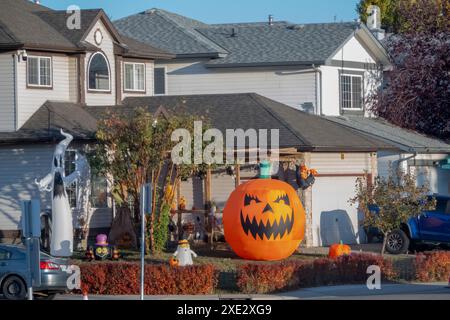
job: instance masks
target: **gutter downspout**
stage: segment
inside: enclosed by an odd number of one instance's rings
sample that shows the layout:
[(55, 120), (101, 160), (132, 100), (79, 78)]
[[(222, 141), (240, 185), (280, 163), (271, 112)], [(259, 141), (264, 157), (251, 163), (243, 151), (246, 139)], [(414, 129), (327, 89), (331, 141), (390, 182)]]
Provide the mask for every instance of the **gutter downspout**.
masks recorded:
[(14, 103), (13, 101), (14, 107), (14, 131), (18, 131), (18, 107), (17, 80), (17, 61), (20, 57), (20, 56), (14, 53), (12, 56), (13, 60), (13, 87)]
[[(314, 64), (312, 66), (313, 68), (316, 72), (316, 114), (320, 116), (324, 115), (323, 114), (322, 105), (322, 70)], [(318, 76), (318, 81), (317, 78), (317, 74)], [(317, 99), (318, 100), (320, 101), (317, 102)]]

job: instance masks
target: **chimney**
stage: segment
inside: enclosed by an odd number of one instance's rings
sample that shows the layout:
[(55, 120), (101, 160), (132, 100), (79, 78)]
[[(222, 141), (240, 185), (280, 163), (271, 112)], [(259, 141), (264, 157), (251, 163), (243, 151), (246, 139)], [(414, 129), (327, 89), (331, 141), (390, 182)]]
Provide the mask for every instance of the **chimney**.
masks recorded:
[(273, 26), (274, 20), (274, 16), (273, 15), (269, 15), (268, 20), (269, 18), (268, 24), (269, 22), (269, 26)]
[(375, 5), (370, 5), (367, 10), (368, 17), (367, 18), (367, 26), (377, 39), (381, 41), (385, 38), (385, 32), (386, 31), (381, 28), (381, 11), (379, 7)]

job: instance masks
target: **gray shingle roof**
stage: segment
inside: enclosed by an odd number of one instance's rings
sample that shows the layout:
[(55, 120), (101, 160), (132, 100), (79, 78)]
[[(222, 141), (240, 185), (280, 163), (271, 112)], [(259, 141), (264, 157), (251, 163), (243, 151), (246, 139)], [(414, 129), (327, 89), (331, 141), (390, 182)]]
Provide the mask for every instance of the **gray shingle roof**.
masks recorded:
[(365, 118), (358, 116), (344, 116), (339, 117), (326, 117), (331, 121), (354, 129), (360, 132), (382, 140), (392, 144), (396, 146), (400, 149), (406, 152), (431, 153), (450, 153), (450, 145), (445, 142), (438, 139), (429, 137), (410, 130), (404, 129), (397, 126), (393, 125), (382, 119), (369, 118)]
[(91, 115), (80, 105), (67, 102), (57, 102), (47, 101), (44, 105), (39, 108), (20, 130), (8, 133), (4, 132), (0, 132), (0, 143), (7, 144), (24, 142), (47, 141), (52, 141), (56, 138), (60, 138), (59, 130), (62, 128), (73, 135), (77, 139), (93, 139), (96, 128), (96, 119)]
[(204, 55), (205, 53), (216, 54), (220, 58), (211, 60), (208, 66), (212, 67), (242, 65), (269, 64), (275, 65), (323, 63), (356, 31), (360, 24), (354, 22), (295, 25), (284, 21), (276, 22), (271, 26), (266, 23), (257, 22), (253, 23), (216, 24), (210, 25), (159, 9), (152, 9), (113, 22), (121, 32), (140, 41), (162, 48), (178, 55)]
[(152, 114), (162, 107), (172, 114), (192, 114), (206, 117), (209, 121), (211, 126), (220, 130), (225, 134), (226, 129), (280, 129), (280, 147), (296, 147), (303, 150), (326, 151), (374, 151), (380, 149), (393, 149), (392, 145), (360, 134), (352, 130), (323, 118), (305, 113), (259, 95), (251, 93), (245, 94), (222, 94), (200, 95), (168, 96), (126, 98), (123, 107), (114, 109), (114, 107), (86, 107), (94, 117), (101, 118), (110, 111), (120, 110), (125, 114), (133, 113), (139, 107), (147, 108)]
[(46, 102), (25, 124), (19, 131), (11, 133), (0, 133), (0, 143), (13, 143), (39, 141), (51, 141), (59, 136), (59, 129), (62, 128), (73, 134), (76, 139), (91, 140), (95, 137), (96, 121), (108, 117), (111, 112), (120, 114), (124, 116), (130, 116), (139, 108), (143, 108), (154, 114), (162, 106), (169, 114), (183, 114), (196, 115), (204, 118), (211, 127), (219, 129), (225, 135), (227, 129), (268, 129), (279, 129), (280, 147), (285, 148), (294, 147), (304, 151), (334, 151), (338, 152), (353, 151), (375, 151), (381, 149), (393, 149), (392, 145), (359, 133), (354, 130), (321, 117), (308, 114), (253, 93), (244, 94), (228, 94), (140, 97), (126, 98), (122, 106), (95, 106), (87, 107), (71, 103), (57, 102)]
[(154, 46), (168, 51), (175, 54), (208, 54), (212, 55), (226, 51), (195, 30), (196, 28), (205, 27), (208, 25), (198, 21), (159, 9), (152, 9), (115, 21), (114, 24), (121, 33), (135, 39)]
[[(67, 19), (71, 14), (64, 11), (60, 11), (52, 10), (43, 6), (32, 3), (26, 0), (0, 0), (0, 47), (16, 46), (19, 47), (23, 45), (27, 47), (50, 49), (58, 48), (59, 49), (78, 51), (88, 49), (92, 50), (96, 48), (86, 43), (83, 38), (89, 29), (100, 16), (106, 17), (102, 9), (97, 9), (81, 10), (81, 25), (79, 29), (71, 29), (67, 28)], [(163, 57), (168, 59), (174, 56), (165, 51), (126, 37), (120, 37), (120, 40), (126, 54), (132, 56), (153, 57), (158, 58)], [(116, 34), (115, 28), (111, 25), (111, 30)], [(105, 18), (110, 25), (108, 18)]]

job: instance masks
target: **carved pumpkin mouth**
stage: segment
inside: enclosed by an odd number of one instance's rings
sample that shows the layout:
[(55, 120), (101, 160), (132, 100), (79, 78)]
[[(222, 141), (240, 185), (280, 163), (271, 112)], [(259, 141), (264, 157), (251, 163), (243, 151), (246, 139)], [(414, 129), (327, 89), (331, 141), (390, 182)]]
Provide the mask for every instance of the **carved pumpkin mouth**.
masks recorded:
[(279, 221), (274, 221), (272, 225), (269, 219), (265, 225), (263, 221), (258, 222), (254, 216), (251, 222), (248, 215), (245, 219), (241, 209), (240, 219), (242, 227), (244, 231), (249, 237), (250, 233), (256, 241), (258, 236), (262, 241), (264, 236), (269, 240), (270, 240), (272, 236), (274, 240), (279, 236), (281, 240), (285, 235), (290, 234), (292, 230), (294, 223), (294, 213), (288, 214), (285, 220), (282, 215)]

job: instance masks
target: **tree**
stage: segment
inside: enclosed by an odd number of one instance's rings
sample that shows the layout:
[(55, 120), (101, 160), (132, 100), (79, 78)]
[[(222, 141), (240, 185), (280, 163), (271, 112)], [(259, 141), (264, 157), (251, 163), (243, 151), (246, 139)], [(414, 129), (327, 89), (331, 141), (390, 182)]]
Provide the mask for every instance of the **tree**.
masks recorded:
[(368, 13), (368, 9), (370, 5), (376, 5), (380, 8), (381, 12), (381, 22), (382, 28), (389, 32), (395, 32), (398, 28), (398, 21), (397, 4), (398, 0), (362, 0), (357, 4), (357, 8), (356, 10), (359, 15), (362, 22), (367, 23)]
[(389, 37), (385, 44), (388, 52), (392, 58), (393, 68), (384, 74), (382, 85), (368, 100), (370, 109), (375, 115), (383, 118), (396, 125), (440, 138), (450, 139), (450, 34), (449, 3), (437, 0), (417, 0), (413, 2), (402, 2), (398, 5), (399, 19), (403, 22), (399, 34)]
[[(415, 176), (403, 172), (399, 169), (396, 173), (392, 172), (388, 178), (384, 178), (378, 177), (373, 184), (369, 183), (366, 178), (359, 178), (356, 183), (356, 196), (349, 201), (352, 205), (358, 205), (359, 210), (364, 213), (364, 226), (368, 228), (373, 227), (377, 228), (384, 236), (384, 240), (382, 250), (382, 254), (384, 254), (387, 236), (393, 231), (398, 229), (412, 217), (417, 217), (425, 210), (432, 210), (435, 206), (435, 200), (430, 201), (428, 196), (429, 192), (428, 186), (417, 186)], [(380, 211), (376, 214), (370, 211), (370, 205), (376, 205)]]
[[(152, 214), (147, 223), (149, 246), (152, 251), (159, 251), (167, 239), (168, 231), (168, 218), (173, 197), (164, 197), (164, 193), (185, 178), (204, 170), (204, 166), (188, 165), (176, 165), (170, 161), (170, 152), (175, 145), (170, 136), (174, 130), (180, 128), (193, 132), (193, 124), (196, 118), (192, 116), (183, 115), (155, 118), (149, 113), (142, 109), (138, 109), (135, 113), (125, 118), (124, 115), (112, 113), (106, 119), (99, 121), (96, 135), (97, 143), (90, 154), (90, 163), (94, 173), (107, 177), (112, 188), (111, 192), (116, 203), (118, 215), (126, 213), (133, 216), (135, 225), (140, 223), (140, 187), (149, 181), (153, 184)], [(133, 214), (129, 208), (134, 208)], [(155, 242), (155, 233), (158, 237)]]

